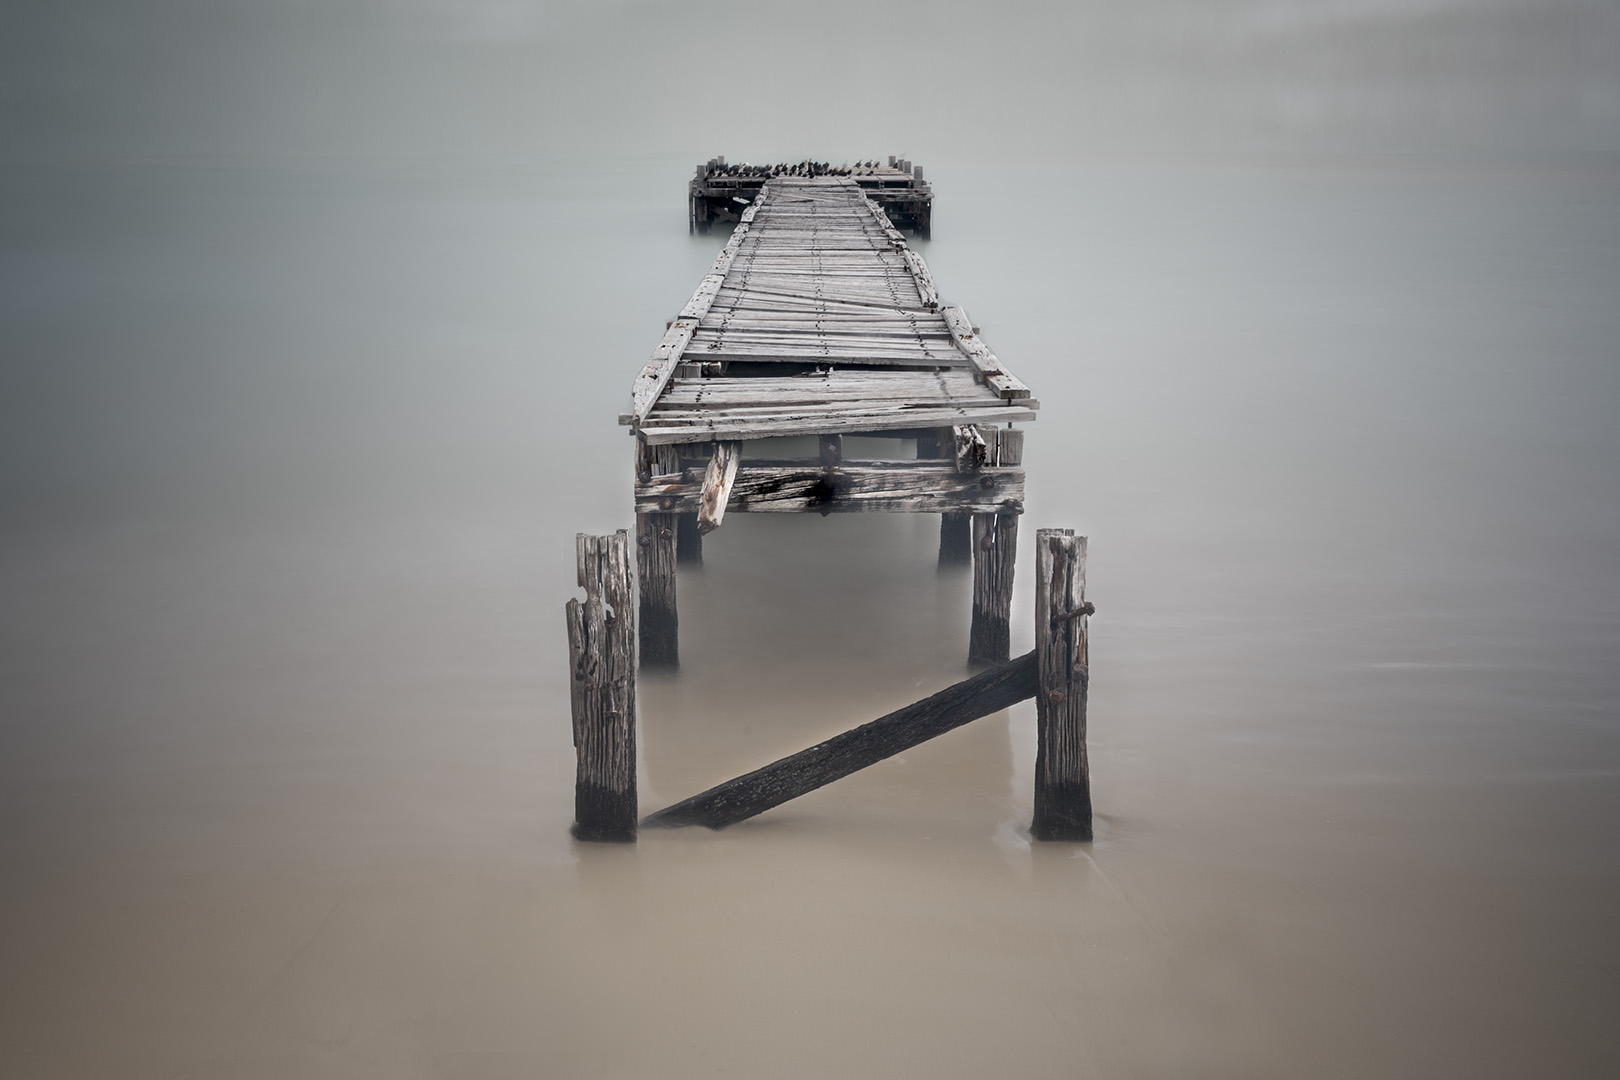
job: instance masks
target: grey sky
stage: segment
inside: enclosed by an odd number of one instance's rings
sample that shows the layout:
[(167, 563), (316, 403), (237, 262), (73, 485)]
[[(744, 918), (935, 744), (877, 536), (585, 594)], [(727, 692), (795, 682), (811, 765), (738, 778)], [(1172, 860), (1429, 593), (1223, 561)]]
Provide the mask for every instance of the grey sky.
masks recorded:
[(1591, 0), (1174, 0), (1164, 3), (785, 3), (631, 2), (563, 4), (510, 0), (97, 1), (14, 5), (0, 51), (4, 151), (10, 158), (138, 157), (542, 160), (553, 155), (692, 153), (695, 147), (752, 158), (901, 151), (919, 159), (1026, 152), (1057, 158), (1121, 151), (1254, 151), (1611, 153), (1620, 148), (1620, 7)]

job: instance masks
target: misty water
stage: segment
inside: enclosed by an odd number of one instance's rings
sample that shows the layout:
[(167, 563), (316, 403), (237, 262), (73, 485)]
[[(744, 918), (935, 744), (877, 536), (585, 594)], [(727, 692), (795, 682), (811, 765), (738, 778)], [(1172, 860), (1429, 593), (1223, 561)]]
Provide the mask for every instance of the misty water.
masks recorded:
[[(686, 233), (684, 186), (691, 154), (506, 169), (108, 163), (11, 168), (4, 179), (0, 583), (0, 1071), (19, 1077), (1052, 1076), (1598, 1076), (1620, 1069), (1620, 612), (1619, 223), (1612, 168), (1478, 160), (1129, 159), (1054, 166), (1028, 201), (984, 162), (924, 160), (938, 194), (934, 240), (917, 242), (940, 286), (1044, 403), (1030, 436), (1012, 648), (1030, 647), (1033, 529), (1063, 526), (1089, 534), (1093, 656), (1089, 727), (1098, 838), (1086, 846), (1029, 843), (1035, 717), (1026, 702), (727, 831), (652, 831), (632, 848), (574, 843), (564, 604), (573, 590), (573, 535), (630, 526), (630, 440), (616, 422), (632, 377), (724, 241)], [(679, 582), (683, 669), (641, 681), (641, 807), (651, 810), (946, 686), (965, 672), (969, 577), (935, 569), (936, 517), (731, 514)]]

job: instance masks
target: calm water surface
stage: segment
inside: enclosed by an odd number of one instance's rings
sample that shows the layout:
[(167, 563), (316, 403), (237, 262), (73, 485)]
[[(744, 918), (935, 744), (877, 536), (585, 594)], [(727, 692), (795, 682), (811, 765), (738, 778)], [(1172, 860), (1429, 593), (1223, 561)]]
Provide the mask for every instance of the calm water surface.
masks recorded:
[[(619, 163), (592, 199), (566, 170), (486, 175), (105, 166), (12, 172), (0, 216), (0, 666), (0, 1073), (27, 1077), (1042, 1076), (1599, 1076), (1620, 1070), (1620, 614), (1620, 210), (1612, 171), (1491, 164), (1180, 164), (1068, 168), (1049, 228), (1020, 224), (992, 173), (940, 160), (936, 240), (921, 245), (938, 281), (1045, 403), (1028, 441), (1029, 489), (1013, 648), (1029, 648), (1032, 530), (1065, 525), (1090, 534), (1094, 656), (1090, 727), (1099, 836), (1090, 846), (1029, 844), (1034, 711), (1021, 705), (726, 832), (653, 832), (632, 849), (575, 846), (562, 606), (572, 591), (573, 533), (627, 527), (630, 441), (614, 423), (630, 379), (721, 243), (684, 230), (684, 161)], [(682, 674), (643, 680), (641, 800), (649, 810), (947, 685), (964, 670), (969, 580), (935, 571), (933, 518), (735, 515), (707, 543), (705, 568), (681, 576)]]

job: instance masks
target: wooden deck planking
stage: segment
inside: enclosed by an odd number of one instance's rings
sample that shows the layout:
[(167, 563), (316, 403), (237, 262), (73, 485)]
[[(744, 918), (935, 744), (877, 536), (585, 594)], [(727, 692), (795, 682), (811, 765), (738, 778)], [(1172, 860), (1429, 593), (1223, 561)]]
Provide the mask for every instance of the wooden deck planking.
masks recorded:
[[(974, 582), (970, 662), (1005, 661), (1018, 523), (1023, 507), (1022, 431), (1012, 425), (1036, 419), (1039, 404), (988, 348), (961, 309), (942, 304), (931, 273), (895, 222), (929, 235), (932, 194), (911, 162), (889, 158), (889, 168), (905, 187), (884, 201), (894, 218), (845, 170), (812, 163), (783, 167), (729, 167), (718, 157), (699, 169), (689, 189), (693, 231), (707, 232), (713, 221), (737, 222), (727, 243), (635, 381), (630, 410), (619, 418), (635, 438), (636, 559), (642, 662), (653, 666), (679, 664), (676, 562), (700, 563), (702, 537), (732, 512), (918, 512), (939, 515), (941, 565), (972, 561)], [(768, 460), (745, 457), (752, 440), (814, 436), (815, 455)], [(845, 458), (845, 435), (888, 435), (896, 458), (869, 462)]]
[[(927, 266), (878, 206), (848, 176), (778, 177), (765, 182), (710, 272), (668, 331), (635, 385), (631, 411), (621, 418), (649, 445), (711, 441), (729, 442), (780, 435), (874, 432), (1034, 420), (1038, 404), (973, 332), (960, 308), (942, 308)], [(783, 368), (783, 377), (758, 374), (772, 367)], [(726, 374), (730, 365), (741, 363), (740, 375)], [(793, 372), (814, 367), (811, 377)]]

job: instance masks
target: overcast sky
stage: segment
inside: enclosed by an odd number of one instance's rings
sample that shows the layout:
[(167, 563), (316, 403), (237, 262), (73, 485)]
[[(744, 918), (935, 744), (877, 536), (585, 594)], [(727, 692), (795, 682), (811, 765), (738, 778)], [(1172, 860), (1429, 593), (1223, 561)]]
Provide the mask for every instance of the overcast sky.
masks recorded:
[(166, 157), (533, 161), (589, 153), (690, 155), (695, 147), (756, 160), (902, 151), (916, 159), (1029, 152), (1048, 158), (1138, 150), (1204, 153), (1234, 151), (1612, 153), (1620, 148), (1620, 5), (1604, 0), (1177, 0), (1157, 3), (763, 2), (616, 0), (589, 4), (502, 0), (81, 0), (12, 4), (0, 49), (4, 154), (13, 159)]

